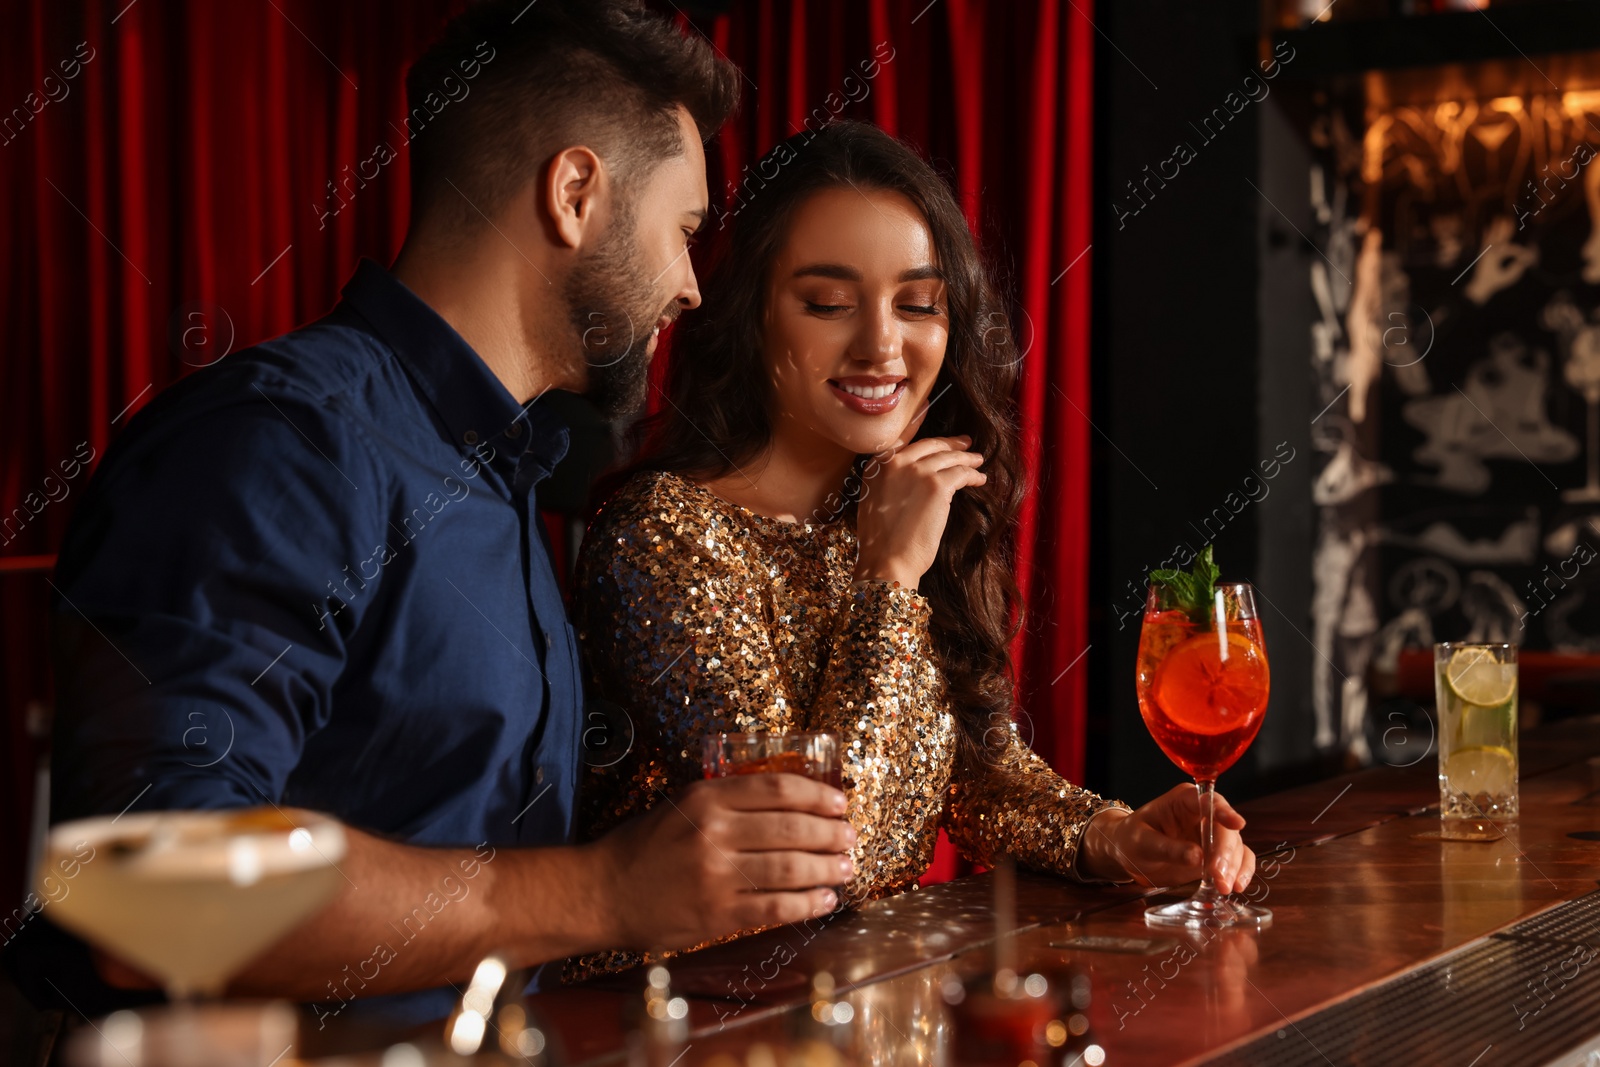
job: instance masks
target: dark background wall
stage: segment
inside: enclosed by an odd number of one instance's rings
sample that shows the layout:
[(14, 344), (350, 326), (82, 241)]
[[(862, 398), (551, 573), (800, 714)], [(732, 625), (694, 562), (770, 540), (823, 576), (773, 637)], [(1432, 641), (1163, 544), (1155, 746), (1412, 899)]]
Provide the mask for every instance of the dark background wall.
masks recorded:
[[(1430, 685), (1395, 681), (1405, 651), (1424, 659), (1433, 640), (1503, 640), (1572, 657), (1600, 650), (1600, 580), (1588, 566), (1600, 521), (1600, 193), (1600, 62), (1600, 4), (1593, 0), (1496, 2), (1490, 10), (1429, 14), (1417, 3), (1341, 3), (1329, 23), (1278, 30), (1247, 0), (1204, 4), (1135, 0), (1099, 11), (1095, 321), (1095, 552), (1091, 783), (1136, 800), (1180, 779), (1147, 737), (1131, 687), (1143, 574), (1166, 562), (1176, 544), (1214, 542), (1225, 575), (1256, 584), (1273, 671), (1273, 698), (1259, 739), (1221, 786), (1242, 797), (1363, 763), (1415, 764), (1432, 738)], [(1531, 689), (1526, 669), (1524, 723), (1596, 702), (1592, 671), (1561, 705), (1553, 682)], [(1276, 477), (1239, 499), (1246, 478), (1274, 458)]]
[[(1146, 570), (1167, 564), (1176, 546), (1212, 543), (1225, 577), (1256, 584), (1273, 675), (1273, 693), (1260, 738), (1220, 785), (1231, 796), (1252, 794), (1312, 758), (1306, 687), (1312, 650), (1306, 637), (1309, 582), (1309, 472), (1305, 257), (1315, 254), (1288, 224), (1306, 202), (1300, 144), (1279, 93), (1286, 67), (1264, 82), (1258, 6), (1250, 0), (1135, 0), (1099, 8), (1095, 344), (1096, 551), (1091, 598), (1096, 641), (1091, 667), (1091, 783), (1136, 803), (1184, 779), (1150, 739), (1138, 711), (1132, 683)], [(1174, 154), (1180, 142), (1193, 151), (1185, 163)]]

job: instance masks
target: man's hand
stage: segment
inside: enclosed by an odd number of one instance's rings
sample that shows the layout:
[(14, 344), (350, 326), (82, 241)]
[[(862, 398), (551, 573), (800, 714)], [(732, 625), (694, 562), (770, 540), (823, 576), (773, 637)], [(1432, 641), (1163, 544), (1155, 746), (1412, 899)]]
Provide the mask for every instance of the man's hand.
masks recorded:
[(853, 877), (849, 853), (857, 834), (844, 818), (845, 794), (824, 784), (791, 774), (752, 774), (697, 782), (676, 797), (664, 798), (650, 812), (612, 832), (595, 844), (611, 874), (612, 922), (618, 934), (617, 946), (641, 949), (686, 947), (723, 935), (762, 926), (795, 922), (831, 912), (838, 903), (833, 889)]
[[(1098, 813), (1084, 833), (1080, 869), (1090, 877), (1117, 880), (1131, 879), (1144, 886), (1177, 886), (1201, 877), (1201, 806), (1195, 785), (1179, 785), (1130, 813), (1114, 810)], [(1214, 798), (1215, 826), (1211, 877), (1219, 893), (1227, 894), (1242, 891), (1249, 883), (1257, 866), (1254, 852), (1243, 844), (1239, 832), (1246, 822), (1219, 793)]]

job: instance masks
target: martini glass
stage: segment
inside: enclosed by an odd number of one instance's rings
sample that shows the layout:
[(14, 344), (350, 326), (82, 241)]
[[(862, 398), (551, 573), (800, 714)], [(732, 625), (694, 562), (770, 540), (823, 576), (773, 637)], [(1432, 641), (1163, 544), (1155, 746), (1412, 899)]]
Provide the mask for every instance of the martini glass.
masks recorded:
[(342, 877), (336, 866), (346, 847), (343, 827), (331, 818), (301, 812), (296, 819), (274, 807), (231, 811), (151, 812), (80, 820), (54, 826), (48, 838), (46, 872), (75, 856), (80, 865), (69, 892), (51, 907), (55, 920), (105, 951), (159, 978), (172, 1002), (221, 997), (227, 979), (332, 898)]
[(1151, 925), (1200, 928), (1248, 924), (1260, 927), (1271, 923), (1271, 912), (1218, 893), (1209, 875), (1214, 848), (1215, 779), (1241, 756), (1257, 735), (1266, 710), (1270, 677), (1260, 620), (1255, 609), (1252, 587), (1245, 583), (1219, 583), (1215, 588), (1212, 602), (1193, 614), (1179, 607), (1170, 588), (1152, 582), (1147, 598), (1137, 663), (1136, 693), (1142, 714), (1155, 741), (1175, 764), (1195, 778), (1201, 804), (1204, 863), (1200, 886), (1189, 900), (1146, 909), (1146, 922)]

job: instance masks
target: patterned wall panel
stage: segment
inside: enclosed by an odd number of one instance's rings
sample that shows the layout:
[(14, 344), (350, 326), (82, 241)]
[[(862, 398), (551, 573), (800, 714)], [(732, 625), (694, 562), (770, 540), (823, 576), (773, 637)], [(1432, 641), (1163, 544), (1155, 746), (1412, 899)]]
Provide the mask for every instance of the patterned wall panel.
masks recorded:
[(1547, 92), (1371, 109), (1359, 97), (1328, 105), (1314, 122), (1310, 194), (1317, 228), (1308, 236), (1321, 252), (1310, 272), (1319, 315), (1312, 325), (1316, 447), (1313, 641), (1317, 647), (1315, 706), (1318, 746), (1367, 757), (1367, 668), (1391, 668), (1401, 648), (1446, 640), (1514, 641), (1531, 648), (1600, 653), (1600, 434), (1600, 164), (1600, 92), (1564, 92), (1546, 84)]

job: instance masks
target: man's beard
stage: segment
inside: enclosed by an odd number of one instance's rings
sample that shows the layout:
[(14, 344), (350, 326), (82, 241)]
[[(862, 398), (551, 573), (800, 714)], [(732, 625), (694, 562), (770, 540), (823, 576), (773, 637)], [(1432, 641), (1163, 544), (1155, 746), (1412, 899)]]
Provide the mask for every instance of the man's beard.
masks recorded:
[(589, 368), (587, 397), (607, 421), (622, 422), (641, 412), (647, 395), (651, 354), (648, 347), (658, 319), (675, 311), (674, 305), (663, 308), (651, 281), (644, 276), (636, 249), (635, 221), (631, 213), (620, 219), (602, 245), (576, 265), (567, 278), (564, 291), (580, 355)]

